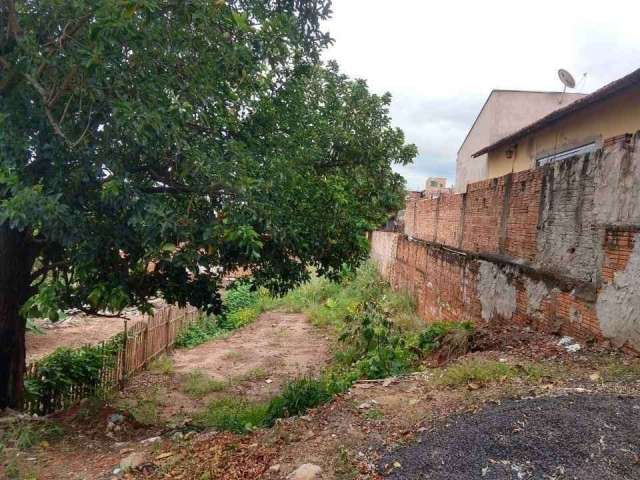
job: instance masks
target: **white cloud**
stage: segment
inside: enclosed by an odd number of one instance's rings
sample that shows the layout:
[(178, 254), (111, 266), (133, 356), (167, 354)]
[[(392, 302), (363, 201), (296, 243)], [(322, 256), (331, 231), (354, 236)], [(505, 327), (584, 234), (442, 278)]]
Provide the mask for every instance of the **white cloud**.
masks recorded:
[(577, 77), (580, 91), (590, 92), (640, 66), (640, 3), (614, 0), (608, 2), (543, 0), (536, 2), (517, 2), (504, 0), (429, 2), (422, 0), (334, 0), (334, 16), (326, 25), (336, 42), (325, 58), (338, 60), (343, 71), (352, 77), (365, 78), (374, 92), (391, 92), (394, 98), (391, 110), (395, 124), (405, 131), (408, 141), (419, 145), (420, 155), (412, 167), (397, 169), (406, 177), (410, 187), (419, 188), (428, 175), (444, 175), (454, 180), (456, 153), (485, 99), (493, 88), (544, 90), (559, 90), (561, 86), (556, 75), (557, 68), (567, 68)]

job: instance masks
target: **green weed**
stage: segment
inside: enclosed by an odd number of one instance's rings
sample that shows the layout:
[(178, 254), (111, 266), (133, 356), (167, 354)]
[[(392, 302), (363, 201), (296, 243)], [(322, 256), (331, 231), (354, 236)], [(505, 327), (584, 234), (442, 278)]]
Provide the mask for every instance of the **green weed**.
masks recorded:
[(467, 360), (452, 366), (445, 369), (440, 377), (436, 379), (436, 383), (447, 386), (454, 387), (471, 383), (489, 383), (510, 380), (517, 377), (532, 381), (536, 381), (545, 376), (549, 375), (549, 372), (541, 366), (533, 364), (521, 365), (511, 365), (506, 363), (490, 360)]
[(307, 378), (301, 378), (288, 383), (284, 388), (280, 395), (273, 399), (270, 404), (268, 410), (268, 419), (270, 423), (277, 419), (302, 414), (309, 409), (330, 401), (333, 395), (330, 387), (326, 381)]
[(632, 381), (640, 378), (640, 361), (636, 360), (623, 362), (623, 360), (618, 358), (610, 360), (606, 363), (603, 369), (603, 376), (605, 380), (616, 381)]
[(198, 398), (203, 397), (210, 393), (223, 391), (227, 387), (227, 383), (219, 380), (213, 379), (201, 371), (196, 371), (189, 374), (184, 384), (183, 390), (189, 395)]
[(128, 409), (133, 418), (139, 423), (143, 425), (153, 425), (158, 423), (159, 419), (159, 390), (156, 389), (148, 393), (137, 398), (134, 405), (129, 407)]
[(175, 346), (178, 348), (192, 348), (213, 339), (223, 336), (228, 330), (221, 327), (218, 322), (215, 316), (203, 316), (197, 321), (193, 323), (179, 333), (176, 339)]
[(63, 428), (57, 424), (49, 422), (20, 422), (3, 431), (0, 431), (0, 443), (4, 446), (12, 446), (20, 450), (26, 450), (45, 441), (51, 441), (60, 439), (65, 433)]
[(152, 361), (149, 365), (149, 369), (152, 373), (159, 374), (167, 375), (173, 373), (174, 369), (173, 360), (169, 356), (165, 355), (161, 355), (161, 356)]
[(231, 397), (215, 400), (209, 404), (205, 410), (195, 417), (194, 421), (196, 425), (204, 427), (240, 433), (246, 432), (265, 425), (269, 406), (269, 403), (251, 403), (239, 398)]

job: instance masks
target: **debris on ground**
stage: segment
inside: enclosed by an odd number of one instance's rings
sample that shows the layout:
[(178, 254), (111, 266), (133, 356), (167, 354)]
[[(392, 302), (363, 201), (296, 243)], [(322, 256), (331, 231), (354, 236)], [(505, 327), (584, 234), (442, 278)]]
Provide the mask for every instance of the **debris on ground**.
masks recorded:
[(582, 347), (579, 343), (575, 341), (572, 337), (564, 336), (558, 341), (558, 345), (564, 347), (565, 350), (570, 353), (574, 353), (580, 351)]

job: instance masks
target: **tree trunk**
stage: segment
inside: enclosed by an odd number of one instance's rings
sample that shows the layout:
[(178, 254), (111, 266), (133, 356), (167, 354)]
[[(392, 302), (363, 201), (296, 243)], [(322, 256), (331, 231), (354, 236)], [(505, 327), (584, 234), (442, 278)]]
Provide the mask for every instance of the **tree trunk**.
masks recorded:
[(8, 223), (0, 224), (0, 410), (8, 407), (17, 408), (21, 406), (22, 401), (25, 364), (25, 331), (26, 321), (20, 314), (20, 309), (29, 298), (31, 289), (31, 272), (35, 257), (35, 249), (27, 234), (10, 228)]

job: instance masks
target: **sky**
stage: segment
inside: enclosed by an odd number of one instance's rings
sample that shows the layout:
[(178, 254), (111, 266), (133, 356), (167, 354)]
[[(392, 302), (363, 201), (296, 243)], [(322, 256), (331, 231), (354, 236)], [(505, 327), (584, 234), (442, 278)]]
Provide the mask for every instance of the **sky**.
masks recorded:
[(565, 0), (527, 2), (520, 0), (446, 1), (408, 0), (333, 0), (333, 16), (325, 25), (336, 42), (325, 54), (325, 60), (337, 60), (343, 72), (352, 77), (366, 79), (372, 92), (379, 93), (390, 92), (393, 96), (391, 113), (394, 125), (403, 129), (408, 142), (418, 145), (419, 155), (412, 166), (395, 168), (406, 177), (409, 189), (422, 189), (427, 176), (443, 176), (454, 182), (456, 153), (482, 106), (492, 89), (540, 90), (557, 91), (563, 89), (556, 72), (561, 67), (571, 71), (578, 85), (574, 91), (588, 93), (640, 67), (640, 2), (611, 0), (605, 2)]

